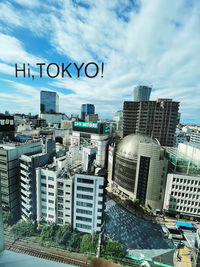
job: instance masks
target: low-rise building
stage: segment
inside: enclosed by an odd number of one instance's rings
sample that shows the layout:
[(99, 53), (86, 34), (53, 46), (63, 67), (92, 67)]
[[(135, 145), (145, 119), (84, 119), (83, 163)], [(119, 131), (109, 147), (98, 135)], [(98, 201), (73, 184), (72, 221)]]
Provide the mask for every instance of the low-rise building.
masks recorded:
[(168, 166), (169, 166), (164, 200), (163, 209), (167, 212), (173, 214), (185, 215), (193, 217), (200, 217), (200, 161), (200, 148), (193, 145), (194, 144), (187, 143), (183, 144), (179, 144), (178, 148), (166, 148), (166, 152), (168, 156), (169, 162)]

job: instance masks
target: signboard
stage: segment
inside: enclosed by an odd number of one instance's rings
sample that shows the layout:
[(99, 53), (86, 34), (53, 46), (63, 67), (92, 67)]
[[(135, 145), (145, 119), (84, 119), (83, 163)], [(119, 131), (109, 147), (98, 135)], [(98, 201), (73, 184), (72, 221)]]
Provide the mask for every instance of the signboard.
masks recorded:
[(93, 128), (98, 129), (98, 123), (90, 122), (81, 122), (75, 121), (74, 124), (74, 126), (79, 127), (89, 128)]
[(76, 131), (88, 133), (105, 134), (109, 134), (110, 130), (110, 126), (109, 123), (102, 123), (88, 122), (84, 122), (74, 121), (73, 124), (73, 131)]
[(13, 131), (15, 130), (14, 123), (14, 118), (13, 116), (1, 115), (0, 116), (0, 132), (6, 132)]

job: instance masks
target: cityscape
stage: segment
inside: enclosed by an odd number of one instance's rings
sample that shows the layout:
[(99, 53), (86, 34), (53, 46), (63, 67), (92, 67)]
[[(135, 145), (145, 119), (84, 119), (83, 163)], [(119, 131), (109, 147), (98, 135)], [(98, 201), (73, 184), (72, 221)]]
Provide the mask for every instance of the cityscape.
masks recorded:
[[(100, 119), (94, 104), (82, 104), (79, 114), (71, 114), (71, 117), (59, 112), (59, 94), (54, 91), (40, 90), (40, 111), (38, 115), (10, 113), (6, 111), (0, 115), (0, 170), (2, 211), (0, 215), (1, 250), (20, 252), (31, 255), (49, 259), (78, 266), (90, 266), (86, 254), (99, 259), (103, 258), (127, 266), (199, 266), (200, 224), (200, 126), (180, 124), (179, 102), (166, 98), (150, 100), (152, 87), (143, 85), (133, 87), (132, 101), (124, 101), (122, 109), (115, 112), (113, 119)], [(59, 251), (52, 257), (51, 247), (74, 252), (68, 258)], [(39, 252), (43, 246), (44, 253)]]
[(142, 267), (200, 267), (200, 80), (200, 1), (190, 0), (56, 0), (1, 0), (0, 5), (0, 267)]

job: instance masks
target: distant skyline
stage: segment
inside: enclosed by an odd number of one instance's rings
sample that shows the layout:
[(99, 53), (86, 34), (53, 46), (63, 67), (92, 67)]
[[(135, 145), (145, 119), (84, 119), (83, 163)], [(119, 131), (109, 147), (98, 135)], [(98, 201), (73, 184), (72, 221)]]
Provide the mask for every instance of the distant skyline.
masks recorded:
[[(100, 116), (111, 119), (117, 110), (122, 110), (124, 101), (133, 100), (133, 87), (141, 83), (153, 87), (150, 100), (161, 98), (170, 98), (180, 102), (181, 123), (200, 124), (200, 1), (190, 0), (115, 0), (111, 1), (103, 0), (96, 1), (88, 0), (43, 0), (36, 0), (32, 1), (26, 0), (2, 0), (0, 6), (0, 113), (4, 113), (6, 109), (11, 113), (26, 113), (38, 114), (40, 110), (40, 90), (55, 90), (59, 95), (59, 111), (67, 114), (74, 113), (80, 115), (82, 103), (91, 103), (95, 105), (96, 111)], [(54, 62), (58, 64), (74, 62), (79, 66), (82, 62), (86, 64), (92, 61), (100, 64), (104, 61), (104, 77), (99, 76), (93, 79), (89, 79), (84, 75), (79, 78), (60, 77), (53, 79), (48, 77), (36, 78), (34, 81), (28, 78), (15, 78), (15, 64), (29, 63), (31, 67), (40, 62), (48, 64)], [(33, 74), (38, 74), (38, 69), (32, 67)]]

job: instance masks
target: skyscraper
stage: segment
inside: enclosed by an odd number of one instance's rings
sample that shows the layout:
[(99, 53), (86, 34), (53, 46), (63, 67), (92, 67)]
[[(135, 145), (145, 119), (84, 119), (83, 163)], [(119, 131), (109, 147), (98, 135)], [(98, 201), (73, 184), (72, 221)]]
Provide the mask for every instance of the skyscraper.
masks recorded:
[(85, 121), (86, 116), (91, 114), (95, 114), (95, 106), (92, 104), (82, 104), (81, 109), (81, 120)]
[(159, 99), (155, 101), (125, 101), (123, 108), (123, 137), (133, 133), (142, 133), (153, 137), (158, 139), (162, 146), (173, 146), (175, 141), (175, 131), (178, 120), (178, 116), (179, 102), (175, 102), (170, 99)]
[(152, 88), (148, 86), (143, 85), (139, 85), (135, 87), (134, 90), (134, 101), (149, 101)]
[(43, 89), (40, 93), (40, 112), (43, 113), (58, 113), (59, 111), (59, 97), (57, 93), (52, 91), (43, 91)]

